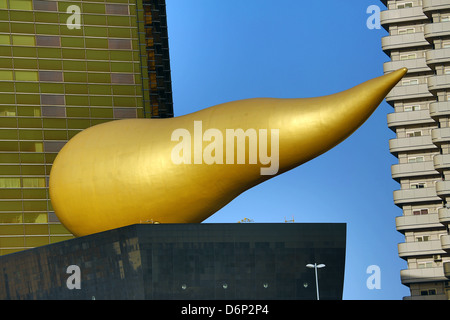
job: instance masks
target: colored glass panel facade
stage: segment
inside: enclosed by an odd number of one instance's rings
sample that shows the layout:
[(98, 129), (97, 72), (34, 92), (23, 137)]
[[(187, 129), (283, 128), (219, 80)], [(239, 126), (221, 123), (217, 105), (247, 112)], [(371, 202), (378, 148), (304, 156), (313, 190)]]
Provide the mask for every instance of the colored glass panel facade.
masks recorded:
[[(74, 237), (60, 223), (53, 212), (48, 192), (48, 180), (52, 164), (58, 152), (71, 137), (90, 126), (117, 119), (143, 117), (173, 117), (168, 56), (167, 23), (159, 20), (165, 17), (164, 1), (146, 1), (145, 10), (140, 0), (86, 0), (80, 1), (0, 0), (0, 255), (64, 240)], [(158, 61), (165, 64), (165, 69), (158, 68), (147, 52), (161, 51), (163, 46), (165, 50)], [(146, 32), (146, 28), (153, 25), (165, 25), (158, 39), (150, 39), (154, 34)], [(148, 68), (148, 60), (154, 64), (153, 68)]]

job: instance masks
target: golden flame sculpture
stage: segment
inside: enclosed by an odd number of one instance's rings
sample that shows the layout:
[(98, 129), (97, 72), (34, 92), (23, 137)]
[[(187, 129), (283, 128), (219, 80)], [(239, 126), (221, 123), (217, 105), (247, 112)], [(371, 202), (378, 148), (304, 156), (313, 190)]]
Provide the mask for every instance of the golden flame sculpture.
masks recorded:
[(343, 92), (316, 98), (284, 99), (260, 98), (235, 101), (214, 106), (188, 115), (167, 119), (131, 119), (114, 121), (94, 126), (79, 133), (64, 146), (54, 161), (50, 177), (50, 197), (55, 212), (62, 224), (76, 236), (81, 236), (138, 223), (200, 223), (246, 190), (262, 182), (296, 167), (316, 157), (337, 145), (349, 136), (366, 121), (389, 92), (408, 71), (404, 68), (371, 80)]

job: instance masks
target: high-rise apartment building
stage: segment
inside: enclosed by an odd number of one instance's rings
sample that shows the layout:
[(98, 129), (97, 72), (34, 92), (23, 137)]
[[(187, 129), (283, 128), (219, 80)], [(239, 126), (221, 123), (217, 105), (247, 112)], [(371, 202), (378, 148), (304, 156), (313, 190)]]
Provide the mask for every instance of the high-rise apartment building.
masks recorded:
[(164, 118), (173, 116), (165, 0), (73, 0), (69, 1), (39, 0), (0, 0), (0, 255), (6, 254), (71, 238), (71, 234), (59, 222), (52, 209), (48, 191), (48, 179), (53, 161), (59, 151), (69, 139), (82, 130), (91, 126), (116, 119), (143, 117)]
[(403, 215), (396, 218), (396, 227), (405, 237), (405, 241), (398, 245), (399, 256), (407, 262), (407, 269), (401, 271), (401, 282), (409, 287), (411, 296), (404, 299), (450, 299), (450, 234), (449, 230), (450, 216), (450, 0), (382, 0), (388, 10), (381, 12), (381, 24), (389, 32), (388, 36), (382, 38), (382, 50), (392, 59), (384, 64), (384, 72), (388, 73), (401, 67), (407, 67), (409, 71), (398, 85), (387, 96), (386, 101), (394, 108), (394, 112), (388, 115), (388, 125), (396, 134), (396, 138), (389, 141), (390, 152), (398, 159), (398, 164), (392, 165), (392, 176), (400, 185), (400, 189), (395, 191), (393, 195), (395, 204), (402, 209)]

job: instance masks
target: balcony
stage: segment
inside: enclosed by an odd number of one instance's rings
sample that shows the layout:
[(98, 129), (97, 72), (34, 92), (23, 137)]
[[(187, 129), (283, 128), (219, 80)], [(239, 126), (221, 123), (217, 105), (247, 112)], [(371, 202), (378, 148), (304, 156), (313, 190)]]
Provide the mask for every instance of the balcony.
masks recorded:
[(444, 21), (446, 22), (430, 23), (425, 25), (424, 30), (424, 37), (428, 40), (430, 40), (434, 38), (448, 36), (450, 35), (450, 21)]
[(386, 97), (386, 101), (392, 105), (394, 101), (398, 100), (413, 99), (433, 97), (433, 94), (429, 92), (427, 83), (421, 83), (423, 84), (411, 85), (395, 86)]
[(429, 110), (431, 118), (438, 118), (444, 116), (450, 116), (450, 101), (443, 101), (439, 102), (434, 102), (430, 104), (430, 110)]
[(433, 159), (434, 167), (438, 172), (442, 173), (443, 170), (450, 169), (450, 154), (442, 155), (438, 154), (440, 155), (435, 155)]
[(433, 144), (430, 134), (426, 136), (411, 137), (403, 138), (396, 138), (389, 140), (389, 144), (390, 152), (395, 156), (400, 152), (416, 151), (421, 150), (435, 150), (439, 147)]
[(448, 278), (450, 279), (450, 262), (445, 262), (443, 267), (444, 271), (444, 275)]
[(450, 224), (450, 209), (448, 208), (440, 208), (438, 211), (439, 220), (441, 224), (445, 225)]
[(429, 46), (430, 44), (425, 38), (423, 32), (419, 32), (415, 33), (396, 35), (391, 35), (383, 37), (381, 41), (382, 43), (382, 49), (385, 53), (389, 55), (390, 51), (393, 50), (414, 47), (418, 47)]
[(405, 67), (408, 69), (408, 73), (413, 73), (431, 71), (431, 69), (427, 64), (425, 58), (421, 57), (423, 58), (404, 60), (391, 61), (384, 63), (383, 67), (384, 69), (384, 73), (389, 73), (402, 68)]
[(423, 12), (422, 7), (413, 7), (411, 8), (393, 9), (382, 11), (380, 15), (381, 24), (387, 31), (388, 29), (387, 25), (391, 24), (412, 21), (428, 20), (428, 18)]
[(444, 226), (440, 223), (438, 213), (433, 213), (435, 214), (416, 215), (402, 216), (396, 217), (396, 227), (397, 231), (401, 232), (420, 229), (433, 228), (443, 228)]
[(433, 129), (431, 135), (432, 139), (432, 143), (436, 144), (434, 145), (439, 145), (443, 143), (449, 143), (450, 141), (450, 128), (448, 127), (444, 128), (439, 128)]
[(422, 6), (423, 8), (424, 13), (429, 14), (427, 13), (431, 13), (431, 11), (437, 11), (446, 9), (450, 9), (450, 2), (447, 0), (423, 0)]
[(444, 235), (440, 237), (441, 246), (443, 250), (449, 251), (450, 249), (450, 235)]
[(430, 241), (414, 242), (399, 243), (398, 247), (399, 257), (406, 259), (407, 257), (418, 256), (429, 255), (440, 254), (444, 254), (447, 252), (442, 249), (441, 240), (434, 240)]
[(432, 76), (428, 77), (428, 90), (430, 91), (445, 90), (450, 88), (450, 74), (442, 74), (444, 75), (440, 75)]
[(388, 127), (395, 131), (395, 127), (402, 127), (412, 125), (431, 124), (435, 124), (435, 122), (430, 116), (429, 110), (420, 110), (416, 111), (397, 112), (388, 114), (387, 117)]
[(444, 281), (449, 280), (445, 276), (443, 266), (430, 268), (412, 269), (400, 270), (400, 275), (402, 284), (407, 285), (413, 283), (429, 282), (440, 281)]
[(440, 49), (436, 49), (427, 51), (426, 54), (426, 64), (431, 65), (440, 64), (450, 62), (450, 48), (442, 48)]
[(435, 188), (436, 190), (436, 194), (441, 197), (443, 197), (450, 196), (450, 180), (447, 180), (443, 181), (437, 181), (436, 184)]
[(409, 204), (425, 202), (431, 202), (442, 201), (442, 199), (436, 194), (436, 190), (433, 186), (428, 188), (409, 189), (405, 189), (395, 190), (393, 193), (394, 202), (397, 206), (401, 207), (406, 204)]
[(408, 163), (400, 164), (396, 164), (391, 167), (392, 178), (399, 182), (400, 178), (411, 177), (415, 177), (435, 175), (439, 175), (439, 172), (435, 170), (433, 161), (428, 161), (426, 162)]

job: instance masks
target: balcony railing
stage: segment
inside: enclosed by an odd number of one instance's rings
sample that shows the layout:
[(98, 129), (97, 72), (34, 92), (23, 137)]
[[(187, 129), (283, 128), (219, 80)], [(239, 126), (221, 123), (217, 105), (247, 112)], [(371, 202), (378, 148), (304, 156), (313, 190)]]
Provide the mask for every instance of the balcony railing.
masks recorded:
[(418, 203), (425, 202), (432, 202), (443, 201), (436, 193), (436, 189), (433, 187), (427, 187), (429, 188), (406, 189), (394, 190), (393, 195), (394, 202), (397, 206), (401, 207), (406, 204)]
[(439, 49), (436, 49), (427, 51), (426, 54), (426, 64), (429, 65), (440, 64), (445, 63), (450, 61), (450, 48), (443, 48)]
[(381, 41), (382, 43), (382, 49), (385, 53), (389, 53), (392, 50), (396, 49), (400, 49), (412, 47), (417, 47), (430, 46), (430, 44), (425, 38), (423, 32), (418, 32), (416, 33), (405, 34), (397, 35), (391, 35), (383, 37)]
[(411, 137), (403, 138), (396, 138), (389, 140), (389, 145), (390, 151), (394, 156), (398, 154), (398, 152), (416, 151), (421, 150), (435, 150), (439, 147), (433, 144), (430, 134), (426, 136)]
[(433, 11), (443, 10), (446, 9), (450, 9), (450, 2), (447, 0), (423, 0), (422, 5), (423, 11), (426, 13)]
[(431, 71), (431, 68), (428, 66), (426, 61), (424, 57), (421, 58), (405, 60), (390, 61), (385, 63), (384, 63), (383, 67), (384, 69), (384, 73), (389, 73), (399, 69), (405, 67), (407, 68), (409, 73), (413, 73)]
[(434, 144), (439, 145), (443, 143), (447, 143), (450, 142), (450, 128), (448, 127), (444, 128), (439, 128), (433, 129), (431, 133), (432, 141)]
[(413, 7), (409, 8), (393, 9), (382, 11), (380, 17), (381, 23), (383, 26), (395, 23), (398, 23), (412, 21), (428, 20), (428, 18), (423, 12), (422, 7)]
[(443, 228), (444, 226), (440, 223), (439, 219), (439, 215), (436, 213), (432, 214), (419, 215), (415, 215), (403, 216), (396, 217), (396, 227), (399, 232), (403, 232), (409, 230), (425, 229), (432, 228)]
[(395, 131), (396, 126), (397, 127), (425, 124), (434, 124), (436, 123), (430, 116), (429, 110), (420, 110), (416, 111), (397, 112), (388, 114), (387, 117), (388, 127)]
[(430, 240), (432, 241), (413, 242), (399, 243), (398, 246), (399, 257), (405, 258), (415, 256), (429, 255), (440, 254), (444, 254), (447, 252), (441, 248), (441, 240)]
[(433, 91), (441, 90), (445, 90), (450, 88), (450, 74), (442, 74), (444, 75), (440, 75), (432, 76), (428, 77), (428, 90)]
[(439, 220), (441, 224), (446, 225), (450, 223), (450, 209), (448, 208), (440, 208), (438, 211)]
[(420, 84), (395, 86), (386, 97), (386, 101), (392, 104), (395, 100), (415, 99), (433, 97), (433, 93), (429, 92), (428, 86), (425, 82)]
[(425, 162), (408, 163), (400, 164), (396, 164), (391, 167), (392, 178), (398, 181), (402, 178), (411, 177), (415, 177), (435, 175), (439, 175), (439, 172), (435, 170), (433, 161), (427, 161)]
[(434, 118), (437, 118), (443, 116), (450, 116), (450, 101), (441, 101), (439, 102), (432, 102), (430, 105), (430, 116)]
[(407, 285), (413, 283), (427, 282), (440, 281), (444, 281), (449, 280), (445, 276), (443, 266), (428, 268), (416, 269), (408, 269), (400, 271), (401, 280), (402, 284)]
[(450, 21), (444, 21), (446, 22), (430, 23), (425, 25), (424, 30), (424, 37), (428, 40), (430, 40), (434, 38), (448, 36), (450, 35)]

